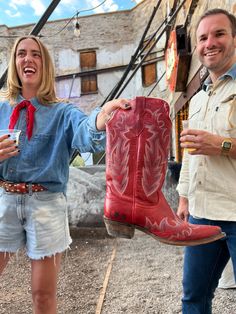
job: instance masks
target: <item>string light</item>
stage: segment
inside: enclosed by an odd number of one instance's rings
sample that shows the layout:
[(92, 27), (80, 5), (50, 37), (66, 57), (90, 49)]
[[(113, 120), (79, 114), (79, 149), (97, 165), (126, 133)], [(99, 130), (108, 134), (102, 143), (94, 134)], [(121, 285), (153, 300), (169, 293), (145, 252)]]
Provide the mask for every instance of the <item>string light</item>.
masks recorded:
[[(64, 30), (65, 30), (68, 25), (72, 22), (75, 17), (76, 17), (76, 20), (74, 32), (75, 36), (79, 37), (80, 35), (80, 25), (78, 21), (78, 14), (88, 11), (92, 11), (100, 6), (101, 6), (108, 0), (103, 0), (101, 3), (94, 7), (88, 9), (82, 10), (81, 10), (72, 16), (66, 24), (57, 32), (51, 35), (45, 35), (39, 34), (36, 36), (40, 38), (44, 37), (48, 38), (57, 36), (60, 33)], [(1, 35), (0, 33), (0, 38), (17, 38), (21, 35)]]
[(76, 16), (76, 20), (75, 25), (74, 34), (76, 37), (80, 37), (80, 25), (78, 19), (79, 12), (77, 12)]

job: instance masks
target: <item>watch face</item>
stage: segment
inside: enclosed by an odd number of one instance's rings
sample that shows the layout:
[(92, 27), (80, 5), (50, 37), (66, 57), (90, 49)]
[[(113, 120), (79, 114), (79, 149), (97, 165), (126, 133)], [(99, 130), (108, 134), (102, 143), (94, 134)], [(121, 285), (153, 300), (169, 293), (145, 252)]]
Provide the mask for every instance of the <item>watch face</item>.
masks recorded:
[(230, 143), (232, 142), (224, 142), (223, 145), (224, 149), (230, 149), (232, 144)]
[(222, 141), (221, 150), (221, 154), (225, 156), (228, 156), (230, 151), (232, 148), (232, 143), (231, 139), (224, 139), (223, 143)]

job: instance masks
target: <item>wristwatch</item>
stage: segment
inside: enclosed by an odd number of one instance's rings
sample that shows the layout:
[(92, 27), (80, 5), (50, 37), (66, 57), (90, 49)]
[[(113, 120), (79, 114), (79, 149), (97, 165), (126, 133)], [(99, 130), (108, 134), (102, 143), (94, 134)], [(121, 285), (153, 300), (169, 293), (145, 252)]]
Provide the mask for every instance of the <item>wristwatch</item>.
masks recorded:
[(229, 153), (232, 148), (233, 144), (231, 139), (230, 138), (226, 138), (222, 141), (221, 146), (221, 154), (225, 156), (228, 156)]

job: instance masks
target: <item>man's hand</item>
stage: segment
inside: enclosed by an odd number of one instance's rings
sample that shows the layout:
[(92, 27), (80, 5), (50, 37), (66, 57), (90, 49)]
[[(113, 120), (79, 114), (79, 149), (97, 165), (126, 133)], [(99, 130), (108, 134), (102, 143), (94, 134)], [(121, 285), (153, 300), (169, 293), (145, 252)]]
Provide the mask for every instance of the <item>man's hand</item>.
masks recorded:
[(19, 150), (17, 145), (16, 144), (14, 140), (9, 140), (9, 136), (6, 134), (7, 135), (0, 136), (0, 162), (11, 157), (15, 156), (19, 154)]
[(224, 138), (218, 135), (216, 135), (206, 131), (194, 129), (187, 129), (183, 131), (182, 130), (180, 139), (181, 145), (181, 147), (186, 148), (194, 148), (195, 150), (187, 152), (190, 154), (193, 155), (213, 155), (211, 156), (217, 155), (221, 155), (221, 144)]
[(189, 217), (188, 203), (188, 199), (184, 197), (180, 196), (179, 199), (179, 203), (177, 211), (177, 214), (179, 218), (187, 222)]

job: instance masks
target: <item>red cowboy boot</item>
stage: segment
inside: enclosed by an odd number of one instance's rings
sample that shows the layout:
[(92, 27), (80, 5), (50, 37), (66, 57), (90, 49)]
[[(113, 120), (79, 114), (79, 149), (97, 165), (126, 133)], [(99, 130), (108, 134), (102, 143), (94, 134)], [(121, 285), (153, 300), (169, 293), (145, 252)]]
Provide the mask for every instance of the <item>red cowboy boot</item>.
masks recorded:
[(109, 234), (116, 237), (132, 238), (136, 228), (167, 244), (180, 245), (184, 245), (189, 246), (212, 242), (225, 236), (219, 227), (215, 226), (193, 225), (180, 219), (170, 207), (167, 202), (161, 190), (165, 178), (170, 140), (171, 122), (169, 116), (169, 106), (164, 100), (152, 98), (138, 97), (131, 102), (132, 108), (128, 112), (123, 110), (117, 110), (107, 124), (106, 180), (107, 184), (104, 215), (104, 221)]

